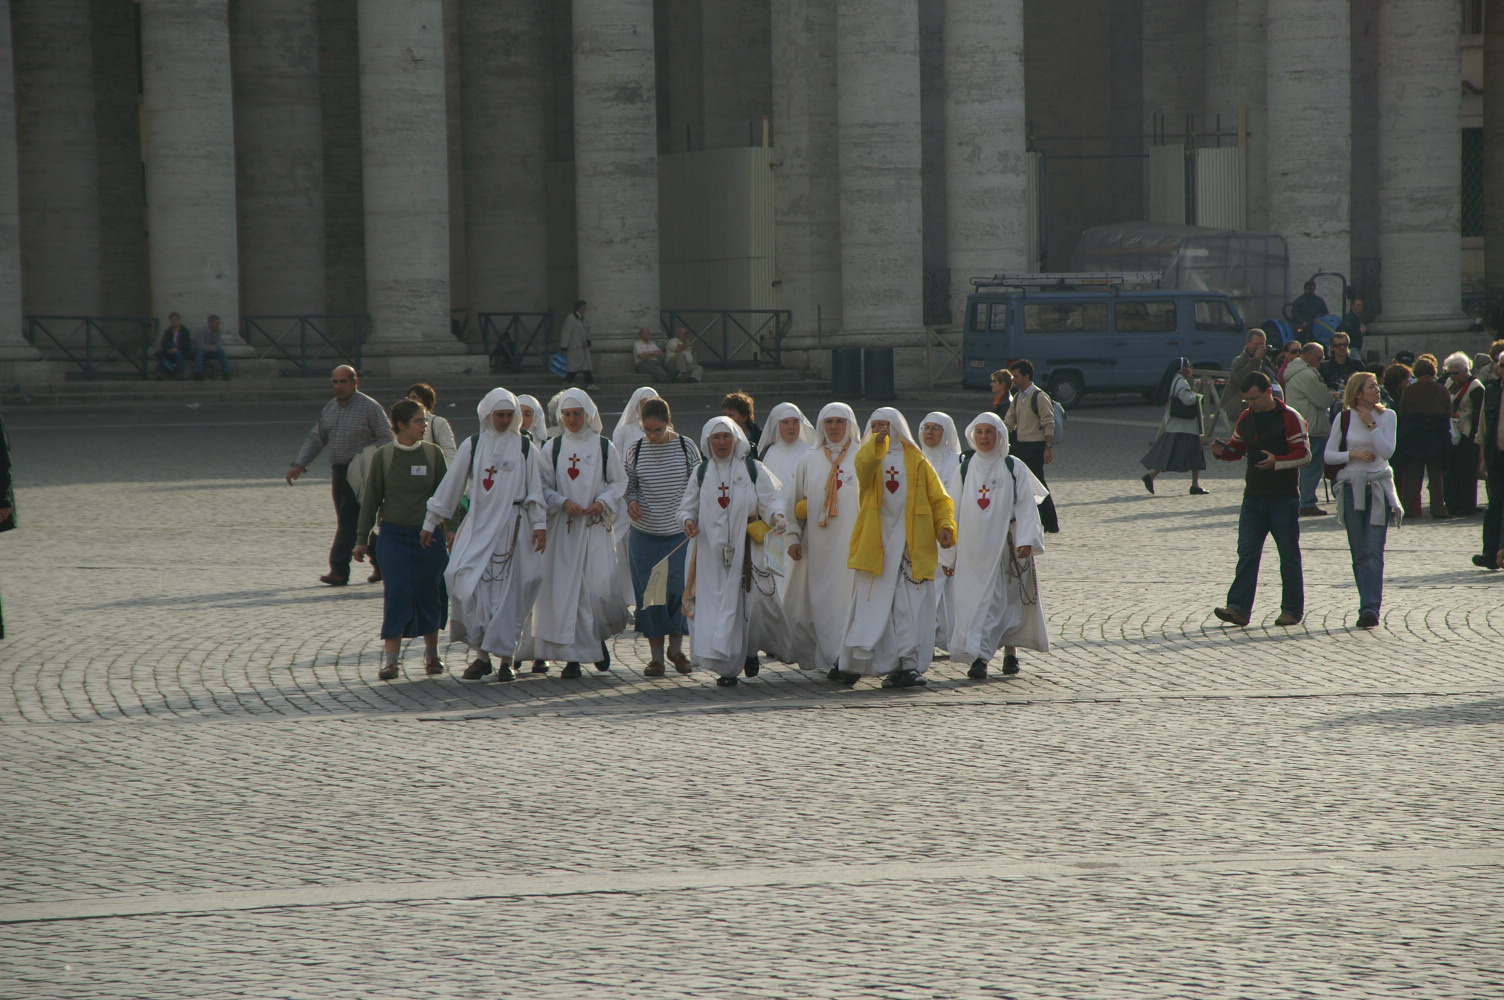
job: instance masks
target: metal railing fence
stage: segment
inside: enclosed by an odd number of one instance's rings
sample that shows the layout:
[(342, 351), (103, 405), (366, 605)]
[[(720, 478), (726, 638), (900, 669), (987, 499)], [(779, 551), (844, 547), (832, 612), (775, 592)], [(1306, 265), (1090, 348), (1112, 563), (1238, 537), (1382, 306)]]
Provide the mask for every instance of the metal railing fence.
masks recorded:
[(24, 318), (24, 337), (41, 352), (43, 361), (65, 361), (77, 367), (85, 379), (116, 378), (149, 378), (158, 324), (153, 318), (124, 317), (28, 315)]
[(660, 312), (663, 332), (671, 338), (682, 325), (692, 331), (697, 362), (707, 367), (782, 367), (782, 345), (792, 326), (791, 310), (717, 310), (665, 309)]
[(483, 348), (490, 361), (492, 371), (519, 371), (529, 367), (546, 370), (554, 343), (554, 327), (553, 314), (546, 312), (496, 312), (477, 314)]
[(364, 343), (369, 334), (371, 318), (364, 314), (298, 314), (300, 315), (244, 316), (242, 323), (243, 337), (259, 358), (292, 363), (293, 368), (282, 368), (282, 374), (296, 376), (325, 376), (332, 367), (342, 363), (360, 369)]

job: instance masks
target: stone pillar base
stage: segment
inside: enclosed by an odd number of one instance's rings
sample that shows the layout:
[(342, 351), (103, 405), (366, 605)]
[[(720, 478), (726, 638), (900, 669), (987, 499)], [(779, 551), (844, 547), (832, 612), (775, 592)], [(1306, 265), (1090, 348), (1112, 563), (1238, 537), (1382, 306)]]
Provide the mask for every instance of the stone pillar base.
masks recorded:
[(366, 376), (409, 378), (416, 380), (429, 381), (445, 375), (473, 375), (486, 373), (489, 369), (488, 359), (484, 355), (463, 353), (463, 345), (456, 341), (453, 353), (367, 355), (362, 362), (360, 375)]
[[(75, 367), (67, 362), (18, 359), (9, 359), (0, 351), (0, 388), (8, 388), (15, 385), (26, 386), (38, 386), (60, 384), (66, 380), (68, 370)], [(37, 355), (33, 352), (33, 359)]]

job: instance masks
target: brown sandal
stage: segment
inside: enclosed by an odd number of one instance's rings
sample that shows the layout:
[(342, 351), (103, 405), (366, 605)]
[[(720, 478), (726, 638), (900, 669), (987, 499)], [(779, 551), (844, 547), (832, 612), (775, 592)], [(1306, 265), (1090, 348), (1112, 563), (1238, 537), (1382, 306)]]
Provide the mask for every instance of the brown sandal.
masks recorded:
[(686, 655), (681, 652), (669, 654), (669, 659), (679, 673), (688, 675), (693, 672), (693, 666)]
[(665, 675), (665, 663), (661, 660), (653, 660), (648, 663), (643, 674), (648, 677), (661, 677)]

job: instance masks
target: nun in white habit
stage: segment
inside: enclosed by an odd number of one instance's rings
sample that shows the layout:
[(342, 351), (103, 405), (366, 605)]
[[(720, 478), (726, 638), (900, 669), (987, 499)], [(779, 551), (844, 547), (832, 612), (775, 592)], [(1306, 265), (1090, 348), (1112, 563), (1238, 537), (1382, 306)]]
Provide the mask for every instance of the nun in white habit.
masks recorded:
[(750, 447), (742, 430), (726, 416), (716, 416), (702, 430), (701, 447), (705, 457), (687, 485), (678, 516), (685, 532), (691, 539), (691, 557), (694, 568), (695, 610), (691, 625), (692, 654), (699, 665), (718, 675), (717, 686), (734, 686), (749, 657), (753, 656), (751, 620), (755, 611), (748, 522), (762, 520), (776, 532), (785, 531), (786, 522), (776, 477), (762, 463), (750, 458)]
[[(791, 496), (794, 473), (801, 459), (815, 444), (816, 436), (814, 428), (795, 404), (784, 402), (773, 407), (767, 418), (758, 448), (760, 461), (775, 475), (786, 515), (793, 505)], [(765, 541), (753, 540), (752, 551), (756, 612), (753, 616), (753, 648), (767, 653), (784, 662), (794, 662), (791, 644), (791, 632), (785, 610), (788, 583), (787, 576), (770, 572)], [(754, 676), (759, 665), (753, 659), (746, 664)]]
[(929, 669), (934, 650), (938, 551), (956, 544), (952, 500), (911, 434), (904, 416), (894, 408), (882, 407), (873, 412), (855, 462), (860, 486), (860, 511), (850, 548), (850, 564), (856, 572), (851, 616), (837, 678), (853, 684), (863, 676), (884, 676), (884, 686), (904, 688), (927, 683), (922, 675)]
[[(925, 416), (920, 424), (920, 441), (921, 449), (943, 483), (949, 485), (960, 461), (961, 445), (953, 419), (943, 412), (933, 411)], [(954, 620), (952, 568), (945, 566), (942, 558), (943, 573), (937, 577), (937, 621), (935, 645), (942, 650), (948, 649)]]
[(540, 477), (547, 510), (551, 543), (546, 554), (544, 583), (534, 610), (530, 656), (542, 660), (567, 661), (561, 678), (579, 677), (581, 661), (593, 662), (598, 670), (608, 670), (611, 662), (605, 641), (625, 629), (628, 609), (616, 584), (616, 549), (612, 535), (612, 522), (623, 514), (626, 477), (621, 457), (600, 433), (601, 423), (595, 403), (582, 388), (566, 389), (559, 400), (561, 432), (540, 448)]
[(546, 542), (546, 513), (538, 467), (539, 449), (521, 435), (515, 395), (498, 387), (487, 394), (476, 408), (481, 431), (459, 445), (453, 464), (428, 503), (423, 531), (432, 533), (440, 521), (454, 515), (469, 482), (470, 505), (453, 543), (445, 580), (451, 600), (450, 627), (453, 640), (469, 644), (474, 657), (462, 677), (476, 681), (492, 672), (491, 655), (501, 657), (499, 679), (510, 680), (514, 675), (512, 663), (525, 620), (535, 601), (541, 583)]
[[(634, 444), (644, 439), (645, 435), (642, 429), (641, 406), (646, 399), (658, 397), (657, 391), (652, 386), (641, 386), (633, 392), (616, 423), (611, 439), (616, 452), (624, 464)], [(628, 549), (630, 518), (623, 516), (615, 521), (614, 534), (617, 551), (617, 576), (626, 604), (631, 606), (636, 598), (630, 571), (630, 561)]]
[(855, 462), (860, 439), (855, 414), (848, 404), (833, 401), (822, 408), (817, 418), (818, 446), (805, 453), (794, 473), (790, 495), (794, 517), (790, 519), (788, 543), (793, 569), (784, 603), (790, 626), (794, 660), (802, 670), (827, 669), (836, 674), (850, 614), (855, 575), (849, 564), (850, 545), (859, 510), (859, 496)]
[(527, 394), (517, 396), (519, 417), (521, 422), (521, 431), (534, 442), (539, 443), (546, 441), (550, 436), (545, 409), (535, 396)]
[(1022, 646), (1044, 652), (1049, 650), (1048, 633), (1040, 599), (1035, 556), (1043, 551), (1043, 530), (1037, 506), (1049, 493), (1022, 461), (1009, 456), (1008, 435), (1001, 419), (991, 412), (978, 416), (966, 429), (967, 440), (974, 450), (967, 454), (951, 479), (950, 492), (955, 499), (961, 544), (950, 557), (954, 563), (956, 621), (948, 647), (952, 660), (971, 663), (967, 676), (978, 680), (986, 678), (988, 665), (1000, 645), (1004, 647), (1003, 674), (1018, 673), (1017, 647)]

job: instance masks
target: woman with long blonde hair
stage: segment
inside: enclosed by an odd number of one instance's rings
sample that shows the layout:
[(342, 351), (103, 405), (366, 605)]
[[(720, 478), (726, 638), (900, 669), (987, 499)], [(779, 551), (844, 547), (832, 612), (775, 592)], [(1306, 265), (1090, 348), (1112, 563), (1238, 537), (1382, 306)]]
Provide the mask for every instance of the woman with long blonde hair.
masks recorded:
[(1329, 468), (1336, 467), (1335, 486), (1338, 520), (1346, 529), (1360, 605), (1357, 627), (1376, 628), (1381, 608), (1385, 543), (1390, 522), (1398, 527), (1403, 513), (1389, 460), (1395, 449), (1397, 421), (1394, 412), (1382, 405), (1378, 381), (1371, 372), (1357, 372), (1350, 377), (1344, 390), (1344, 411), (1333, 426), (1325, 447), (1324, 460)]

